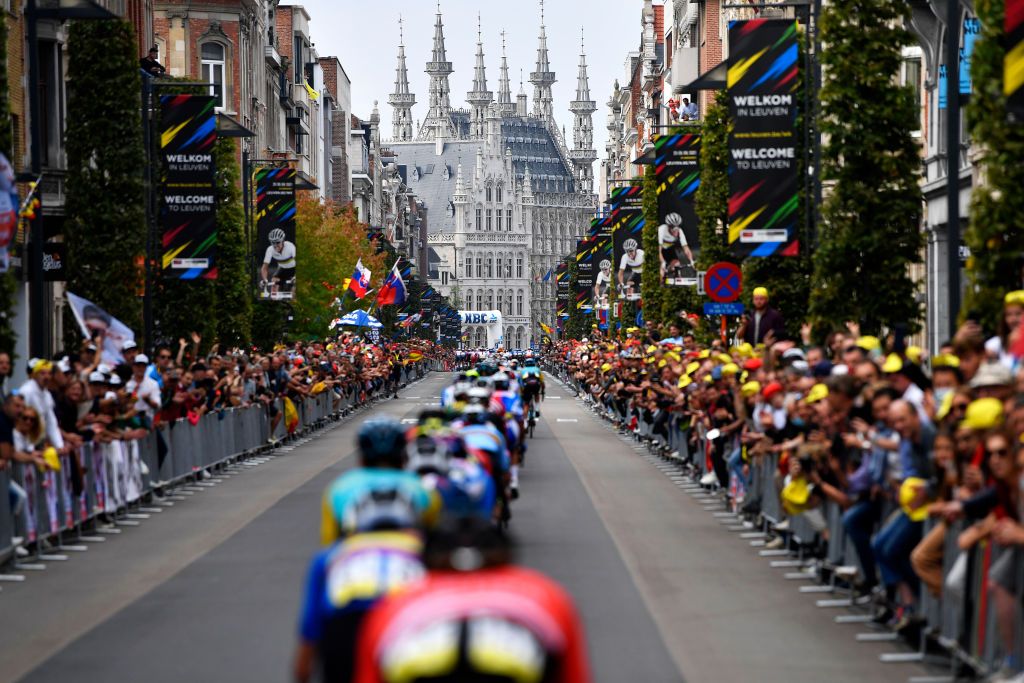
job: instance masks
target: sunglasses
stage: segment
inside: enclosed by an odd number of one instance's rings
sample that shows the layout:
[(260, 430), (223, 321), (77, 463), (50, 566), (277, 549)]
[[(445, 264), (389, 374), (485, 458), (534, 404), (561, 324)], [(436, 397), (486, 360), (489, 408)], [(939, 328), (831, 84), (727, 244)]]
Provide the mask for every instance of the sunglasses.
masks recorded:
[(951, 410), (966, 411), (968, 407), (968, 403), (955, 403), (951, 405)]
[(988, 449), (989, 455), (996, 457), (1009, 457), (1009, 450), (1005, 448), (999, 448), (997, 449)]

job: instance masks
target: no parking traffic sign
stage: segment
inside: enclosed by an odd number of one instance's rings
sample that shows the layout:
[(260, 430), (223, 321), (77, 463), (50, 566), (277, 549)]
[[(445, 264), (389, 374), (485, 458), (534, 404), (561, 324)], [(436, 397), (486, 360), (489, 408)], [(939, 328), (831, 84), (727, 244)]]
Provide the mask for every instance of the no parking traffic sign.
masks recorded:
[(706, 295), (715, 303), (731, 303), (738, 299), (742, 291), (742, 275), (739, 266), (726, 262), (721, 262), (713, 265), (706, 271), (704, 283)]

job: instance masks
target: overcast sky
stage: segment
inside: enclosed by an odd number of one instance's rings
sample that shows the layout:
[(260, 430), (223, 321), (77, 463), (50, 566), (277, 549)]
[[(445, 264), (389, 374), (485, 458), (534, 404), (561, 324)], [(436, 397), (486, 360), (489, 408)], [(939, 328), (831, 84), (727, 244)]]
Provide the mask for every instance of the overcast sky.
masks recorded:
[[(292, 0), (284, 4), (303, 4), (311, 17), (312, 37), (320, 56), (338, 55), (352, 82), (354, 114), (368, 119), (375, 99), (379, 101), (383, 138), (391, 138), (391, 108), (387, 104), (388, 94), (393, 90), (398, 42), (398, 15), (402, 15), (411, 88), (418, 98), (412, 114), (415, 122), (423, 119), (429, 104), (428, 77), (423, 71), (431, 53), (436, 6), (433, 0)], [(594, 117), (595, 147), (602, 158), (606, 136), (606, 104), (615, 79), (624, 80), (626, 53), (639, 47), (642, 31), (641, 22), (642, 0), (545, 0), (545, 14), (551, 67), (559, 79), (554, 88), (555, 119), (566, 128), (567, 141), (571, 146), (572, 122), (567, 105), (575, 96), (580, 48), (580, 30), (584, 29), (592, 98), (599, 105)], [(488, 87), (497, 97), (501, 49), (501, 31), (505, 31), (513, 97), (518, 93), (520, 68), (532, 110), (533, 90), (527, 79), (535, 64), (540, 22), (540, 0), (441, 0), (447, 51), (455, 71), (450, 78), (452, 107), (466, 107), (465, 94), (471, 89), (477, 40), (477, 13), (481, 15)]]

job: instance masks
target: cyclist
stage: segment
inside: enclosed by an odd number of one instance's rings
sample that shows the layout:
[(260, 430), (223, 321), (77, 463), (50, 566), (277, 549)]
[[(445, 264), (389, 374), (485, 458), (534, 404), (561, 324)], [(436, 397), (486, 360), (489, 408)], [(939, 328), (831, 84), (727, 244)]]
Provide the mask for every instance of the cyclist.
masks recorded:
[[(273, 228), (267, 236), (270, 243), (266, 251), (261, 269), (261, 289), (263, 298), (278, 298), (280, 294), (286, 293), (290, 294), (294, 283), (296, 271), (296, 249), (294, 244), (286, 239), (286, 234), (282, 228)], [(273, 264), (273, 272), (270, 271)]]
[(414, 428), (407, 448), (408, 460), (406, 468), (419, 476), (428, 490), (436, 491), (442, 501), (445, 515), (476, 516), (489, 521), (493, 512), (496, 499), (496, 492), (493, 480), (481, 464), (467, 452), (464, 441), (448, 428), (427, 424)]
[(612, 265), (610, 260), (604, 259), (599, 262), (599, 271), (594, 280), (594, 286), (593, 290), (595, 299), (594, 304), (596, 308), (603, 309), (607, 309), (609, 305), (608, 299), (610, 286), (612, 281), (611, 270)]
[(658, 227), (658, 238), (660, 250), (661, 270), (662, 276), (679, 277), (679, 272), (683, 266), (682, 260), (685, 253), (689, 267), (693, 267), (694, 258), (682, 229), (682, 218), (680, 214), (672, 212), (665, 217), (665, 223)]
[(321, 542), (326, 546), (345, 536), (385, 526), (385, 520), (389, 520), (390, 528), (408, 528), (416, 526), (428, 526), (435, 522), (440, 502), (425, 489), (415, 474), (403, 471), (406, 454), (405, 435), (400, 423), (392, 418), (372, 418), (363, 423), (358, 434), (358, 443), (361, 457), (361, 466), (342, 475), (329, 486), (323, 498)]
[(300, 624), (300, 640), (294, 660), (294, 678), (301, 683), (309, 681), (318, 667), (324, 681), (352, 681), (355, 648), (359, 629), (368, 610), (382, 597), (422, 578), (424, 573), (420, 557), (423, 545), (417, 526), (424, 520), (430, 497), (415, 475), (400, 471), (405, 443), (400, 426), (390, 420), (377, 419), (364, 422), (358, 437), (363, 467), (343, 475), (328, 490), (325, 500), (325, 515), (322, 538), (331, 544), (315, 556), (309, 570)]
[(399, 683), (418, 681), (453, 683), (457, 681), (535, 681), (539, 683), (589, 683), (590, 677), (583, 629), (571, 599), (560, 586), (537, 572), (512, 565), (512, 544), (487, 524), (471, 518), (448, 522), (428, 539), (424, 557), (430, 572), (424, 581), (379, 603), (365, 621), (358, 648), (357, 683)]
[(623, 288), (625, 299), (630, 300), (639, 296), (640, 291), (642, 271), (644, 262), (644, 250), (639, 248), (637, 240), (630, 238), (623, 242), (624, 253), (620, 262), (618, 274), (618, 284)]
[(545, 393), (545, 383), (542, 371), (538, 366), (536, 358), (529, 356), (524, 361), (524, 366), (519, 375), (522, 388), (522, 399), (526, 414), (533, 418), (540, 416), (540, 411), (536, 405), (538, 397), (543, 397)]

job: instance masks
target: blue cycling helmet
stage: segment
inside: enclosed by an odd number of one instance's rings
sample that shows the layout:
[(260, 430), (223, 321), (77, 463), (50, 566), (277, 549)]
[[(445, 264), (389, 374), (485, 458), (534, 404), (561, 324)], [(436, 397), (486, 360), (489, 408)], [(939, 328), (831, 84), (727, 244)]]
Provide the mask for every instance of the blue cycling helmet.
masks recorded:
[(372, 466), (378, 465), (396, 467), (401, 467), (404, 461), (405, 441), (404, 431), (400, 423), (392, 418), (381, 417), (366, 420), (360, 428), (357, 439), (363, 462), (367, 465)]

